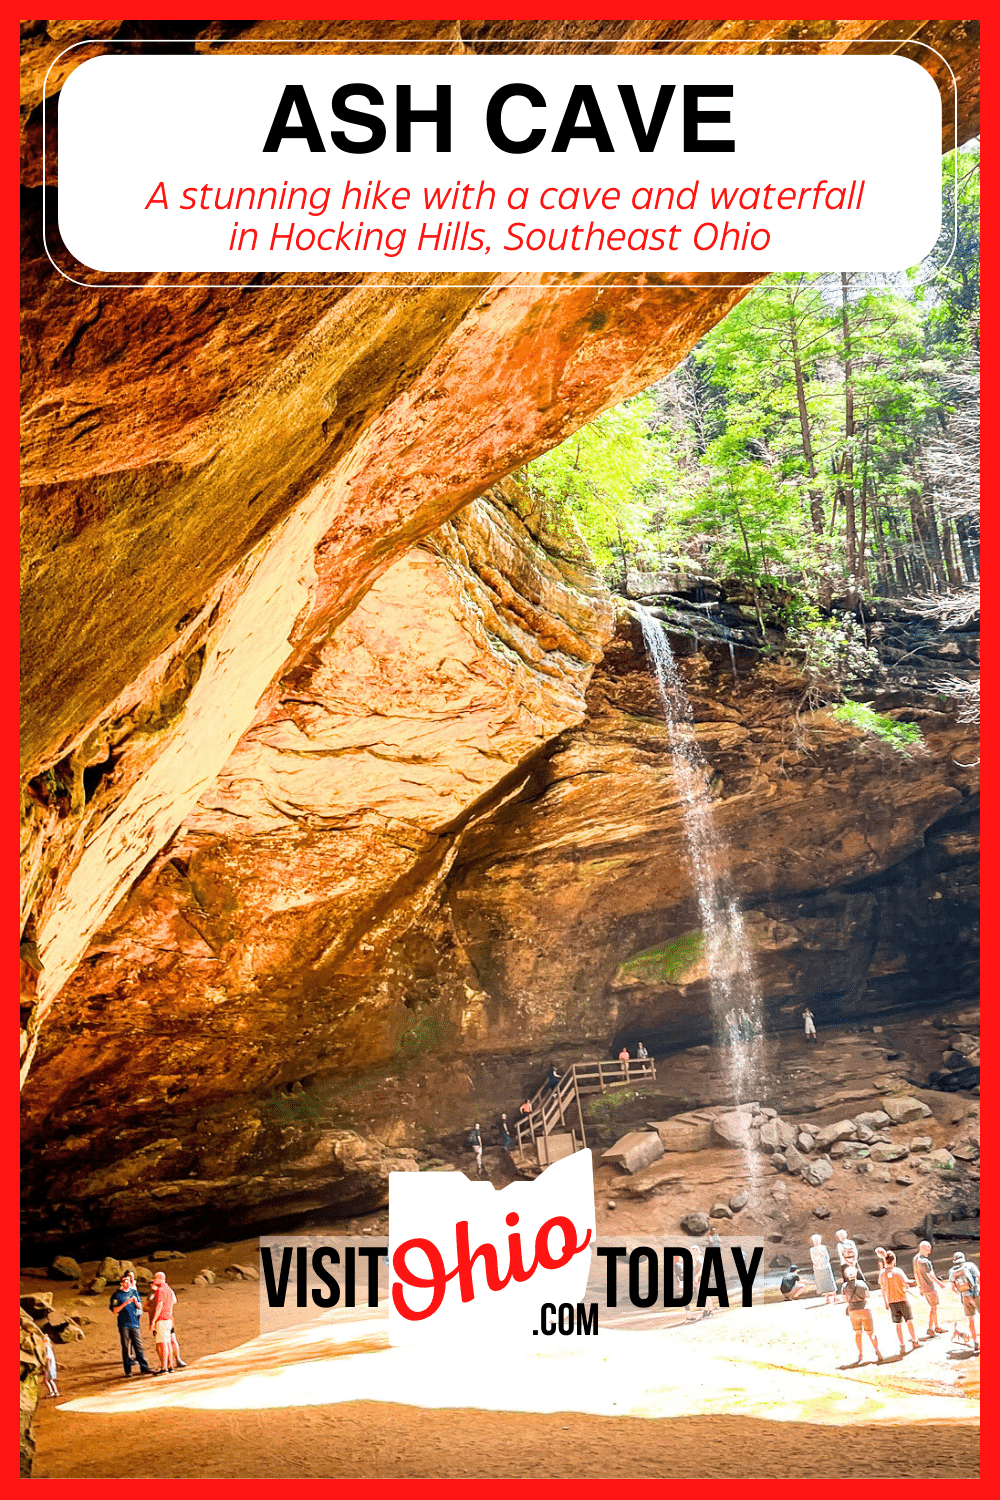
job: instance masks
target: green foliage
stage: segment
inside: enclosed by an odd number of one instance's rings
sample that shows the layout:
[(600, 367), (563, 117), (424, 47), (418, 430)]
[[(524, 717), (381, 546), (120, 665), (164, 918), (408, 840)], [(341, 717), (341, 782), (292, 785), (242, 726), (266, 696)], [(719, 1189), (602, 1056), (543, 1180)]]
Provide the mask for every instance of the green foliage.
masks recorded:
[(876, 712), (867, 704), (847, 701), (833, 709), (833, 717), (858, 729), (866, 735), (879, 739), (904, 755), (910, 756), (924, 746), (923, 736), (918, 726), (907, 722), (901, 722)]
[[(829, 616), (835, 599), (854, 610), (865, 595), (931, 593), (964, 587), (979, 577), (973, 526), (948, 495), (966, 491), (955, 474), (973, 463), (968, 442), (957, 461), (934, 450), (958, 442), (974, 405), (979, 311), (979, 148), (948, 154), (943, 165), (945, 222), (959, 221), (956, 245), (950, 227), (925, 267), (892, 277), (792, 272), (775, 275), (751, 290), (706, 337), (680, 369), (654, 388), (603, 414), (522, 472), (533, 496), (576, 521), (611, 582), (626, 591), (628, 572), (678, 569), (734, 581), (763, 616), (810, 631), (809, 605)], [(858, 678), (855, 642), (815, 641), (815, 666), (842, 658), (838, 681)]]
[(647, 517), (643, 503), (658, 483), (667, 463), (667, 444), (649, 427), (655, 401), (648, 391), (602, 414), (570, 438), (526, 467), (520, 476), (531, 494), (546, 500), (577, 519), (597, 560), (616, 569), (623, 576), (645, 533)]
[(643, 1096), (643, 1090), (629, 1086), (613, 1088), (607, 1094), (591, 1097), (587, 1102), (587, 1115), (599, 1120), (603, 1117), (613, 1115)]
[(263, 1115), (268, 1121), (279, 1128), (291, 1125), (312, 1125), (319, 1122), (323, 1115), (323, 1104), (316, 1092), (309, 1090), (292, 1093), (280, 1089), (264, 1104)]
[(811, 685), (836, 693), (879, 675), (881, 669), (878, 654), (868, 643), (863, 629), (850, 614), (825, 619), (814, 607), (801, 609), (798, 622), (788, 633), (789, 646), (802, 653), (804, 670)]
[(619, 973), (634, 977), (645, 983), (652, 984), (664, 983), (675, 984), (679, 982), (686, 971), (703, 956), (705, 949), (705, 939), (701, 929), (695, 929), (672, 941), (658, 945), (633, 956), (620, 966)]

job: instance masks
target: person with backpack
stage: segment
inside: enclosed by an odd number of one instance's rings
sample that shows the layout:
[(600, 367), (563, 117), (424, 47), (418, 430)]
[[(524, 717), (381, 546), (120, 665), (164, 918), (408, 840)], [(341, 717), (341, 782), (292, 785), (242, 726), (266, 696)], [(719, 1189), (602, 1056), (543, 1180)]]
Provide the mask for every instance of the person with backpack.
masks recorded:
[(869, 1288), (860, 1269), (855, 1262), (847, 1262), (843, 1271), (842, 1291), (847, 1305), (846, 1310), (855, 1334), (857, 1353), (856, 1364), (860, 1364), (863, 1357), (863, 1337), (867, 1334), (879, 1363), (883, 1362), (874, 1328), (872, 1316), (869, 1306)]
[[(978, 1267), (967, 1259), (962, 1252), (956, 1251), (952, 1258), (952, 1268), (949, 1274), (949, 1282), (961, 1299), (963, 1313), (967, 1319), (974, 1352), (979, 1352), (979, 1344), (976, 1320), (980, 1307), (980, 1275)], [(957, 1319), (953, 1332), (953, 1339), (957, 1331)]]
[(480, 1126), (477, 1121), (468, 1137), (469, 1144), (475, 1156), (477, 1172), (478, 1177), (483, 1175), (483, 1146)]

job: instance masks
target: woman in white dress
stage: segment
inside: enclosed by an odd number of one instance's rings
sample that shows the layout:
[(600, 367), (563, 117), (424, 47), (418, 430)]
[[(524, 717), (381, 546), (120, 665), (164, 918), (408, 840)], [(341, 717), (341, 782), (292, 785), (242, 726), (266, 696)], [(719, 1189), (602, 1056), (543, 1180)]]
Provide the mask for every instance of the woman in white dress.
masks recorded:
[(810, 1258), (812, 1263), (815, 1288), (817, 1294), (823, 1294), (828, 1304), (833, 1301), (836, 1293), (836, 1284), (831, 1267), (829, 1252), (822, 1242), (821, 1235), (817, 1233), (811, 1236)]

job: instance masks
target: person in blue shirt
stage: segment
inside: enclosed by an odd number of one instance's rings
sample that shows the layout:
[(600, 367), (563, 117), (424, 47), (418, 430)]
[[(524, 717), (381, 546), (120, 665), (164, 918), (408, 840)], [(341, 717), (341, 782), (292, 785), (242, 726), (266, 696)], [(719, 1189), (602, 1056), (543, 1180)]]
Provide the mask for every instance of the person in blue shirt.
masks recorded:
[(141, 1335), (141, 1320), (142, 1306), (140, 1297), (130, 1276), (124, 1275), (121, 1280), (119, 1289), (113, 1293), (109, 1301), (109, 1309), (116, 1314), (120, 1339), (124, 1374), (131, 1377), (133, 1358), (142, 1374), (152, 1373), (144, 1352)]

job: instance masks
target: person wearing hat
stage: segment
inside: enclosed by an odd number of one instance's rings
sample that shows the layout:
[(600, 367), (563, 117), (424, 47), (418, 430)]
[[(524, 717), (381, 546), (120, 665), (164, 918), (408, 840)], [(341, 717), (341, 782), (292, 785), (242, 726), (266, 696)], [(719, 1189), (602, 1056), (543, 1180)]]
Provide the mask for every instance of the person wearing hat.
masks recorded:
[(781, 1280), (779, 1289), (783, 1300), (794, 1300), (803, 1294), (805, 1290), (805, 1284), (799, 1274), (799, 1268), (795, 1265), (790, 1265), (787, 1271)]
[(147, 1309), (161, 1365), (160, 1369), (155, 1374), (171, 1373), (178, 1363), (174, 1358), (174, 1334), (173, 1315), (176, 1302), (176, 1293), (168, 1286), (165, 1274), (161, 1271), (153, 1275), (151, 1292), (147, 1302)]
[(978, 1332), (976, 1322), (980, 1307), (980, 1274), (977, 1266), (966, 1258), (962, 1252), (957, 1251), (953, 1254), (949, 1282), (961, 1299), (963, 1313), (967, 1318), (974, 1351), (979, 1352)]

